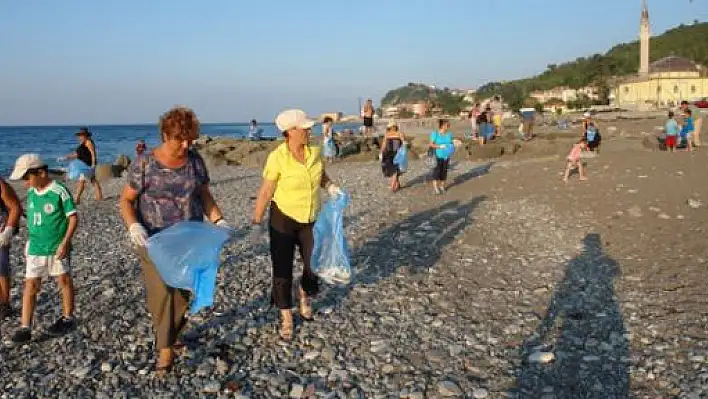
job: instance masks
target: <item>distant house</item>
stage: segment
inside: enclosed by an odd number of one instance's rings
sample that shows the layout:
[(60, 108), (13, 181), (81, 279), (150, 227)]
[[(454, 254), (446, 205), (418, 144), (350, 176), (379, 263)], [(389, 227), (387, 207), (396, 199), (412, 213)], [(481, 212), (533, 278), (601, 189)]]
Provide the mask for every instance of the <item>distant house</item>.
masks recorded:
[(530, 93), (529, 96), (535, 99), (540, 103), (544, 104), (548, 101), (552, 99), (559, 99), (566, 103), (571, 101), (575, 101), (578, 97), (578, 91), (570, 88), (566, 86), (559, 86), (549, 90), (541, 91), (535, 91)]
[(391, 118), (398, 117), (399, 115), (400, 110), (398, 106), (389, 106), (387, 107), (386, 107), (382, 110), (384, 119), (385, 118)]
[(567, 111), (567, 104), (560, 99), (556, 98), (551, 98), (543, 104), (544, 106), (544, 110), (549, 111), (555, 113), (559, 112), (563, 113)]

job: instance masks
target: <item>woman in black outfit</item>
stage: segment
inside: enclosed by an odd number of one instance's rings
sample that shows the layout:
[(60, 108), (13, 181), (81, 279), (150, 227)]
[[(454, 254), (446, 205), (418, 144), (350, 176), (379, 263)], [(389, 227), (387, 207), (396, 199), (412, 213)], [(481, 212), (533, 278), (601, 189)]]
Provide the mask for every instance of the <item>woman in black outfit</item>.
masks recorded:
[(398, 127), (393, 121), (387, 128), (381, 147), (381, 159), (383, 176), (390, 178), (390, 188), (391, 192), (395, 192), (400, 189), (400, 182), (399, 178), (401, 174), (399, 166), (394, 164), (394, 159), (399, 149), (404, 145), (405, 137), (401, 131), (400, 133)]
[(91, 132), (85, 127), (79, 130), (76, 134), (79, 140), (80, 144), (76, 149), (75, 152), (66, 157), (68, 159), (78, 159), (93, 169), (93, 173), (88, 176), (81, 175), (81, 176), (77, 185), (77, 190), (75, 198), (75, 202), (77, 205), (80, 203), (81, 197), (85, 188), (86, 180), (90, 180), (94, 188), (97, 202), (103, 200), (102, 193), (102, 189), (100, 184), (95, 177), (95, 168), (97, 164), (97, 155), (95, 146), (93, 141), (91, 138)]

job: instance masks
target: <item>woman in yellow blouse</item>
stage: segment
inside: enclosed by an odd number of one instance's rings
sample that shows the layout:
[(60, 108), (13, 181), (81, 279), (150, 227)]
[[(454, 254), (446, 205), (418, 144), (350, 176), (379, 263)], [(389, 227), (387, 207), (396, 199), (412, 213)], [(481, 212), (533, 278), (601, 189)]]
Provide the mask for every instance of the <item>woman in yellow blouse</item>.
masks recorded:
[(301, 318), (307, 322), (314, 319), (308, 298), (318, 293), (318, 278), (310, 269), (310, 260), (313, 248), (313, 228), (320, 206), (320, 190), (326, 188), (331, 196), (341, 194), (341, 190), (331, 182), (325, 171), (319, 147), (310, 145), (309, 139), (314, 122), (301, 110), (291, 109), (281, 112), (276, 119), (276, 125), (285, 137), (285, 141), (269, 154), (263, 173), (264, 180), (258, 194), (252, 222), (257, 229), (261, 228), (266, 208), (270, 202), (269, 230), (270, 250), (273, 267), (271, 293), (271, 303), (279, 307), (281, 320), (280, 337), (287, 341), (292, 339), (293, 331), (292, 299), (291, 294), (293, 279), (294, 252), (297, 245), (304, 264), (304, 268), (299, 289), (299, 305)]

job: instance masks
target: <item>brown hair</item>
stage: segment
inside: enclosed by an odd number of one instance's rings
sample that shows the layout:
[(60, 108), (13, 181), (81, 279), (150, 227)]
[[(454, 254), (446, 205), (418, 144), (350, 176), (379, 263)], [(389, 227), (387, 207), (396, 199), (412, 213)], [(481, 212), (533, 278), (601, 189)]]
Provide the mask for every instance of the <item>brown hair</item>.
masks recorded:
[(193, 110), (185, 106), (176, 106), (166, 112), (160, 117), (159, 124), (159, 130), (163, 137), (172, 138), (180, 138), (182, 139), (195, 138), (199, 135), (200, 127), (199, 121)]

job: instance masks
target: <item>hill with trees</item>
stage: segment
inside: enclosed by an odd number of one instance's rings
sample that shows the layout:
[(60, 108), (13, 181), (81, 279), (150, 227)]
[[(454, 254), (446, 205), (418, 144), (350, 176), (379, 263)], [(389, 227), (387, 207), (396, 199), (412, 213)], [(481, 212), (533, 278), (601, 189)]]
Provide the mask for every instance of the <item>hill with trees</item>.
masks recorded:
[[(600, 88), (600, 102), (606, 103), (613, 79), (637, 73), (639, 65), (639, 41), (616, 45), (604, 54), (595, 54), (588, 57), (581, 57), (568, 63), (548, 65), (544, 72), (534, 77), (504, 82), (490, 82), (477, 89), (477, 97), (481, 99), (488, 98), (499, 93), (514, 110), (524, 105), (529, 105), (528, 94), (537, 90), (547, 90), (560, 86), (566, 86), (575, 89), (591, 85)], [(708, 65), (708, 24), (695, 21), (692, 26), (681, 25), (651, 39), (651, 62), (672, 55), (684, 57), (703, 65)]]
[[(439, 89), (420, 83), (408, 83), (407, 85), (388, 91), (382, 99), (381, 104), (381, 108), (403, 104), (412, 104), (420, 102), (425, 102), (429, 104), (429, 108), (440, 109), (444, 114), (451, 115), (456, 115), (469, 105), (464, 99), (464, 95), (455, 94), (448, 88)], [(408, 116), (406, 110), (400, 115), (404, 117)]]

